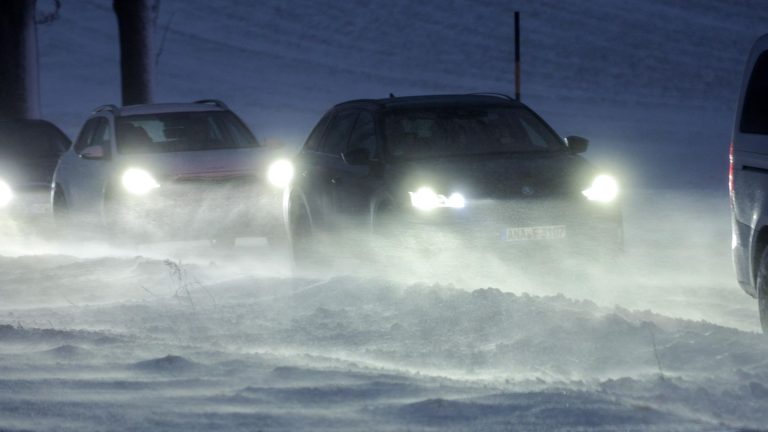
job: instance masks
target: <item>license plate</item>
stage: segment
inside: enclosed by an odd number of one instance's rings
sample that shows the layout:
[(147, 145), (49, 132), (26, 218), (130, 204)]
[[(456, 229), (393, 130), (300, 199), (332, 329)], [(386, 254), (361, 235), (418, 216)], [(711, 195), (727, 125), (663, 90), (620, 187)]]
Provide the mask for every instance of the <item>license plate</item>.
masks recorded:
[(502, 237), (507, 241), (522, 241), (539, 240), (562, 239), (566, 238), (566, 226), (562, 225), (555, 225), (551, 226), (518, 227), (511, 228), (507, 228)]

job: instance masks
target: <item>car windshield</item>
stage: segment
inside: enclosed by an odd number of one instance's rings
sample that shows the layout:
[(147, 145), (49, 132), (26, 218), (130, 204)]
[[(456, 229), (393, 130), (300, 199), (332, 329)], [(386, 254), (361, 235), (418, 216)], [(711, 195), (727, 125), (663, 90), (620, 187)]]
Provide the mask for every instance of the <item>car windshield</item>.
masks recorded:
[(67, 148), (69, 144), (68, 138), (56, 128), (46, 123), (30, 122), (17, 123), (12, 121), (7, 123), (0, 123), (0, 155), (8, 158), (33, 160), (50, 159), (57, 159)]
[(388, 153), (395, 158), (420, 158), (507, 153), (547, 152), (562, 151), (566, 149), (561, 139), (539, 118), (528, 109), (520, 107), (444, 107), (446, 108), (411, 109), (395, 110), (385, 116), (384, 124)]
[(227, 149), (259, 147), (258, 142), (245, 125), (232, 112), (222, 111), (206, 111), (202, 112), (176, 112), (126, 116), (117, 120), (117, 151), (124, 154), (180, 152), (189, 151)]

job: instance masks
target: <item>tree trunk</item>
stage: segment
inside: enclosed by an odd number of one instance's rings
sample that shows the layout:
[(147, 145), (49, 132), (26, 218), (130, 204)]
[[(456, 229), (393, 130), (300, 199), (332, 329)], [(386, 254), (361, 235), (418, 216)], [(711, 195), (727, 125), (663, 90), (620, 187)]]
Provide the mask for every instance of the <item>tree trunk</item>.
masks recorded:
[(0, 0), (0, 118), (6, 119), (19, 118), (38, 118), (40, 114), (40, 100), (37, 37), (35, 19), (36, 0)]
[(152, 102), (153, 74), (153, 46), (152, 42), (153, 28), (152, 0), (114, 0), (113, 6), (118, 21), (121, 61), (122, 101), (123, 105), (143, 104)]

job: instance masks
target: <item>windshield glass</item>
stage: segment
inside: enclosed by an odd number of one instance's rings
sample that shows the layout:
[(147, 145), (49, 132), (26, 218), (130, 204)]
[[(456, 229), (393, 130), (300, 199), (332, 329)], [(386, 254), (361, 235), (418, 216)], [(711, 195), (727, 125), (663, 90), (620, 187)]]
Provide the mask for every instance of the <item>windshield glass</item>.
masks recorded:
[(231, 112), (223, 111), (206, 111), (204, 112), (177, 112), (128, 116), (117, 119), (117, 150), (121, 153), (156, 153), (190, 151), (258, 147), (258, 143), (247, 127)]
[(39, 122), (9, 122), (0, 124), (0, 154), (4, 157), (33, 160), (46, 159), (57, 159), (68, 148), (69, 140), (56, 128), (47, 124)]
[(489, 107), (455, 107), (410, 109), (393, 111), (385, 116), (385, 129), (386, 141), (389, 154), (397, 158), (420, 158), (482, 154), (562, 151), (566, 149), (564, 143), (540, 119), (527, 109), (514, 107)]

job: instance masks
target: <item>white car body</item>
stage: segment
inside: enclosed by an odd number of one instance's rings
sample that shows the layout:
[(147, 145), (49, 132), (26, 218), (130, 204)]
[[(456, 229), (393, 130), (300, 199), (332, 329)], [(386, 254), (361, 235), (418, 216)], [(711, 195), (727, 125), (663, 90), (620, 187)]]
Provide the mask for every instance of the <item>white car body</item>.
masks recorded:
[[(83, 127), (75, 143), (60, 159), (53, 178), (52, 197), (55, 217), (73, 225), (97, 224), (109, 232), (119, 225), (122, 230), (137, 234), (156, 234), (160, 237), (187, 238), (216, 238), (220, 236), (275, 235), (281, 232), (281, 191), (267, 183), (266, 176), (269, 164), (275, 160), (275, 151), (261, 146), (253, 138), (253, 147), (211, 148), (188, 150), (158, 151), (152, 147), (183, 142), (183, 135), (168, 137), (171, 131), (189, 131), (200, 126), (209, 134), (215, 132), (231, 137), (245, 131), (240, 137), (253, 137), (245, 125), (222, 103), (214, 100), (185, 104), (153, 104), (122, 107), (106, 106), (96, 109)], [(181, 117), (226, 116), (227, 121), (234, 119), (238, 122), (237, 133), (226, 132), (228, 127), (214, 126), (210, 118), (206, 124), (170, 128), (163, 122), (161, 144), (156, 144), (145, 130), (141, 138), (143, 147), (153, 151), (136, 151), (138, 144), (130, 152), (120, 128), (131, 120), (176, 113)], [(126, 187), (125, 172), (136, 169), (152, 183), (147, 193), (131, 193)], [(135, 132), (135, 123), (126, 127)]]

